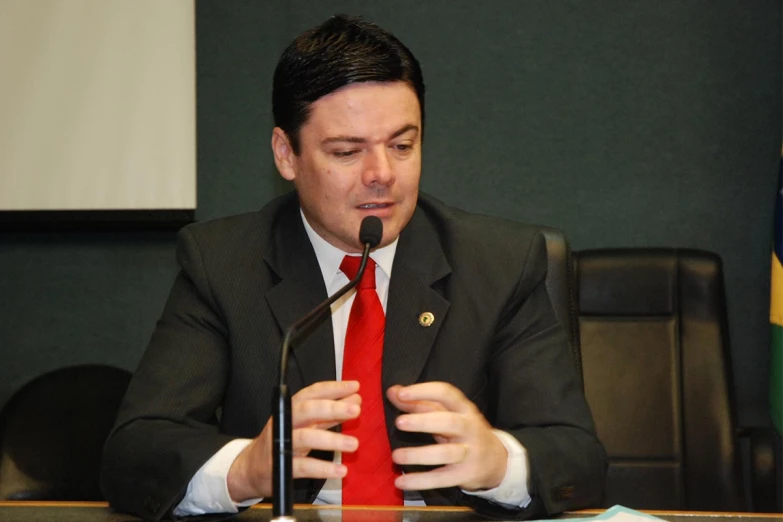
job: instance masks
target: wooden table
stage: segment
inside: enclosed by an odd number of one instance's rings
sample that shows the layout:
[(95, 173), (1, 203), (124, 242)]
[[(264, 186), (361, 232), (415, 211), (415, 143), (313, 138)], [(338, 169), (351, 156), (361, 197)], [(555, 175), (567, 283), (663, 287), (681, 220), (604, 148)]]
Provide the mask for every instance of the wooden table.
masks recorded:
[[(297, 505), (294, 510), (297, 521), (306, 522), (487, 522), (483, 519), (468, 509), (457, 507), (423, 507), (387, 508)], [(105, 502), (32, 502), (6, 501), (0, 503), (0, 522), (126, 522), (140, 520), (132, 516), (112, 511)], [(644, 512), (672, 522), (783, 522), (783, 514), (731, 513), (653, 511)], [(262, 504), (253, 507), (238, 515), (221, 518), (209, 517), (209, 521), (234, 519), (240, 522), (266, 522), (272, 519), (271, 506)], [(585, 510), (564, 515), (558, 518), (590, 517), (600, 514), (604, 510)]]

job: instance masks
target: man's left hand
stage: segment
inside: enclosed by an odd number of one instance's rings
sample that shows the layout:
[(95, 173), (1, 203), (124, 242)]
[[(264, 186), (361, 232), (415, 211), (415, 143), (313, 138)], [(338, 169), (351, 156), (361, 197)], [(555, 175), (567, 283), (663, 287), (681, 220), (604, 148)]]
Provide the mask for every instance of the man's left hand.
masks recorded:
[(497, 487), (505, 477), (508, 454), (506, 449), (494, 433), (491, 426), (475, 405), (458, 389), (450, 384), (442, 382), (427, 382), (404, 387), (397, 385), (390, 387), (387, 392), (387, 397), (397, 408), (405, 413), (396, 418), (396, 427), (402, 431), (431, 433), (438, 444), (419, 447), (400, 448), (393, 451), (392, 460), (399, 465), (429, 465), (442, 466), (430, 471), (407, 473), (397, 478), (395, 486), (404, 490), (422, 490), (457, 486), (466, 491), (473, 491)]

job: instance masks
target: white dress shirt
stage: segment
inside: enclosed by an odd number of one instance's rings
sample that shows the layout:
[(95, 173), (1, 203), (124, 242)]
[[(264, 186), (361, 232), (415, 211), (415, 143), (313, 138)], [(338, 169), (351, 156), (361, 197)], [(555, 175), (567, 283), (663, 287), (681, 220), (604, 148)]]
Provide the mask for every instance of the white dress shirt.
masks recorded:
[[(201, 467), (190, 481), (185, 497), (174, 510), (175, 516), (201, 515), (211, 513), (235, 513), (239, 508), (257, 503), (260, 499), (251, 499), (238, 503), (233, 501), (228, 493), (227, 478), (229, 469), (241, 451), (250, 443), (252, 439), (235, 439), (224, 446)], [(492, 430), (508, 451), (506, 474), (500, 485), (493, 489), (466, 493), (486, 499), (511, 508), (526, 507), (531, 500), (528, 489), (528, 466), (526, 450), (514, 436), (499, 430)], [(302, 214), (303, 223), (316, 255), (328, 293), (330, 297), (350, 280), (339, 268), (345, 253), (328, 243), (315, 232)], [(334, 338), (336, 379), (341, 380), (344, 345), (350, 311), (356, 293), (353, 289), (331, 306)], [(396, 241), (371, 253), (372, 258), (376, 264), (376, 290), (385, 313), (387, 303), (389, 284), (397, 245)], [(328, 479), (318, 495), (315, 504), (341, 504), (341, 479)], [(425, 505), (416, 492), (405, 492), (405, 505)], [(335, 462), (341, 462), (341, 452), (335, 452)]]

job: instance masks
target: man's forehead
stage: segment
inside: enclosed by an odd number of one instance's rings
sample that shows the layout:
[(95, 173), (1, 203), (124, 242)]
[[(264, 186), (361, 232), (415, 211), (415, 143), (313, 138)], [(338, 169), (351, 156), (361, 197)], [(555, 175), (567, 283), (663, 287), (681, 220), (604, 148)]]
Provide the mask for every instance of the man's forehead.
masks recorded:
[(386, 134), (395, 132), (406, 126), (419, 128), (421, 115), (420, 107), (414, 90), (405, 82), (366, 82), (348, 85), (321, 98), (312, 104), (309, 117), (303, 128), (308, 127), (319, 133), (340, 134), (374, 131)]

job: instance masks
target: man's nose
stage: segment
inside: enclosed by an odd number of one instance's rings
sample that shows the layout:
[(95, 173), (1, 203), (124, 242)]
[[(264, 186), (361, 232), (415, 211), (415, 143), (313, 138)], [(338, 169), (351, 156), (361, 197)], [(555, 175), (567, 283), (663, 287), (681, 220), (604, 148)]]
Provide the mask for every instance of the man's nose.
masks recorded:
[(394, 174), (392, 162), (386, 147), (374, 149), (366, 155), (363, 173), (363, 181), (365, 185), (370, 185), (374, 184), (381, 185), (389, 185), (393, 183), (394, 179)]

